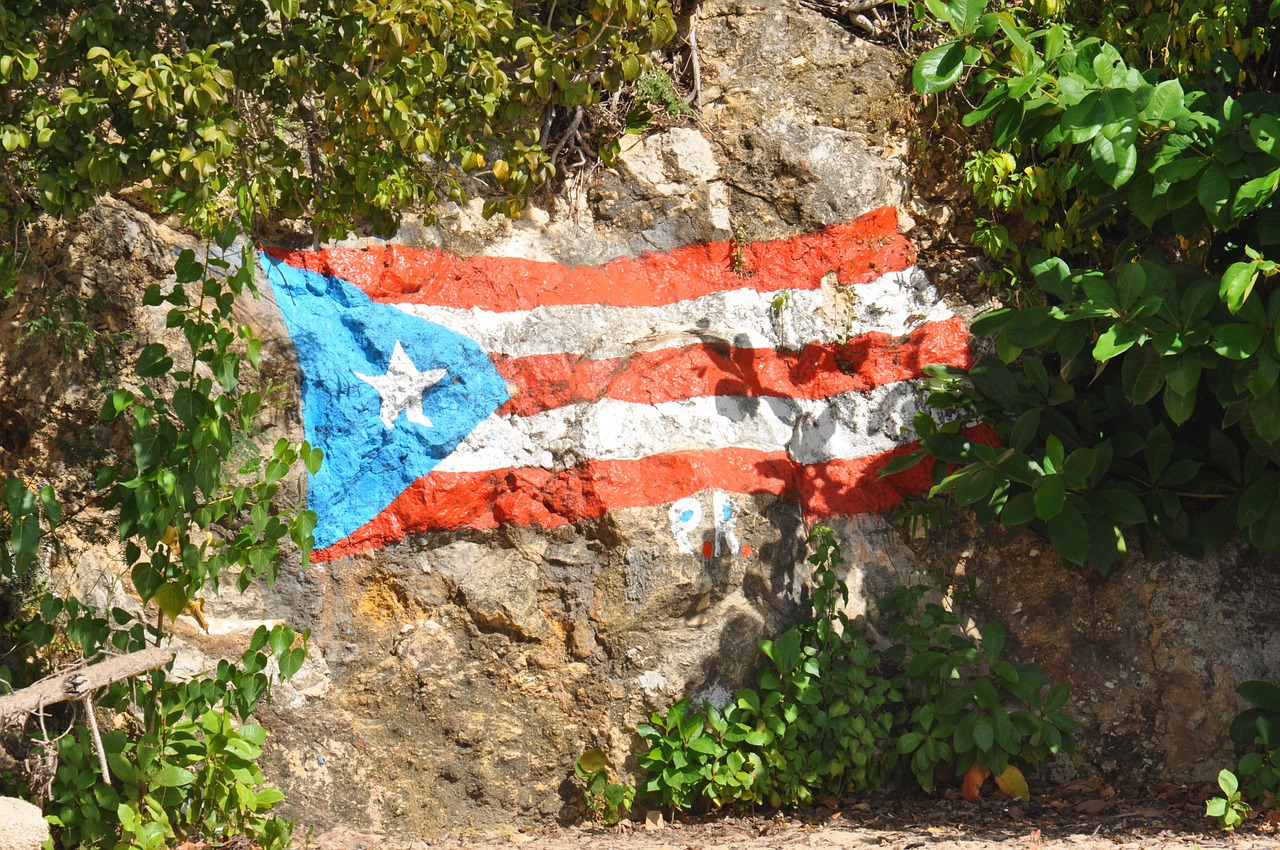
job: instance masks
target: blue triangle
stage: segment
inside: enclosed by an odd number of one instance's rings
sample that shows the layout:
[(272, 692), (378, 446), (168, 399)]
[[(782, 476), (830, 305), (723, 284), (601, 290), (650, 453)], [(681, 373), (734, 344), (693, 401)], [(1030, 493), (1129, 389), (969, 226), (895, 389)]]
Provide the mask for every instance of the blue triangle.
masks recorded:
[[(430, 472), (482, 421), (509, 399), (506, 384), (489, 357), (472, 338), (371, 300), (362, 290), (345, 280), (297, 268), (263, 254), (261, 258), (302, 366), (302, 402), (305, 439), (325, 452), (322, 470), (309, 478), (308, 506), (318, 514), (314, 545), (320, 550), (340, 541), (378, 515), (414, 481)], [(423, 393), (422, 408), (432, 427), (409, 421), (407, 411), (400, 411), (390, 429), (381, 420), (382, 398), (376, 388), (356, 375), (379, 376), (385, 374), (397, 342), (419, 371), (445, 369), (445, 376)]]

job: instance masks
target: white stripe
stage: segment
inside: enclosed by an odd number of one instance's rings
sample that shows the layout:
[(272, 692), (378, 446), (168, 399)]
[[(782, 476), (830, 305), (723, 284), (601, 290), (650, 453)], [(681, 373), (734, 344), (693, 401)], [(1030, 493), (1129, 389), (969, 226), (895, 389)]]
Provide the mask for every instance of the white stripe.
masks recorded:
[(915, 268), (844, 289), (853, 296), (849, 313), (831, 306), (822, 290), (792, 291), (782, 310), (772, 309), (778, 294), (738, 289), (656, 307), (613, 307), (597, 305), (544, 306), (524, 311), (496, 312), (405, 303), (395, 305), (399, 309), (473, 338), (485, 351), (515, 357), (571, 352), (598, 360), (626, 356), (640, 350), (653, 350), (704, 342), (726, 343), (737, 347), (794, 350), (812, 342), (827, 343), (873, 331), (899, 335), (926, 322), (947, 320), (952, 314), (923, 273)]
[(435, 469), (442, 472), (476, 472), (513, 467), (561, 468), (588, 460), (634, 460), (657, 454), (688, 451), (711, 451), (732, 447), (772, 452), (786, 450), (794, 460), (806, 464), (841, 458), (856, 458), (883, 452), (912, 439), (911, 421), (923, 397), (912, 381), (902, 381), (862, 393), (848, 393), (817, 400), (768, 397), (754, 398), (735, 396), (701, 397), (650, 405), (611, 399), (562, 407), (527, 416), (491, 416), (475, 428), (458, 448)]

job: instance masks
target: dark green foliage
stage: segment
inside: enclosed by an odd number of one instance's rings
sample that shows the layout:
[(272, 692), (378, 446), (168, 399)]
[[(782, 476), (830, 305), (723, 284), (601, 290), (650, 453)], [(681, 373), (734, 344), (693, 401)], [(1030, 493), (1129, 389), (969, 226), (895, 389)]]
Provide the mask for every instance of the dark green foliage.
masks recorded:
[(1240, 685), (1236, 692), (1252, 706), (1237, 715), (1230, 728), (1230, 738), (1247, 752), (1239, 760), (1237, 772), (1245, 782), (1245, 796), (1254, 801), (1261, 801), (1267, 793), (1276, 794), (1280, 789), (1280, 689), (1271, 683), (1260, 681), (1249, 681)]
[(590, 749), (579, 756), (574, 763), (575, 776), (584, 801), (593, 818), (607, 825), (617, 824), (630, 810), (636, 795), (636, 787), (611, 781), (608, 760), (600, 749)]
[(841, 557), (830, 528), (815, 531), (814, 586), (807, 617), (774, 640), (759, 644), (766, 661), (756, 675), (757, 687), (739, 690), (723, 709), (707, 704), (697, 710), (683, 699), (636, 730), (649, 748), (637, 757), (648, 778), (641, 788), (663, 807), (678, 810), (713, 809), (728, 805), (797, 806), (831, 795), (872, 792), (910, 777), (931, 793), (939, 776), (959, 779), (975, 762), (1000, 776), (1012, 762), (1039, 766), (1057, 752), (1072, 752), (1076, 722), (1062, 711), (1069, 693), (1066, 684), (1049, 684), (1039, 665), (1002, 662), (1004, 631), (997, 623), (987, 625), (982, 643), (960, 631), (960, 618), (936, 602), (920, 605), (929, 588), (899, 588), (880, 602), (894, 645), (881, 655), (874, 652), (843, 610), (849, 591), (836, 573)]
[[(928, 13), (951, 30), (952, 40), (920, 57), (915, 77), (920, 92), (941, 92), (960, 84), (968, 97), (962, 122), (990, 131), (990, 149), (974, 151), (966, 169), (977, 198), (998, 220), (980, 222), (974, 241), (1005, 267), (1004, 279), (1016, 289), (1012, 305), (975, 321), (973, 332), (993, 337), (996, 349), (968, 372), (933, 370), (931, 403), (954, 417), (940, 427), (926, 416), (917, 420), (925, 451), (935, 459), (935, 495), (946, 494), (1013, 531), (1034, 527), (1046, 535), (1065, 561), (1107, 571), (1126, 551), (1125, 528), (1136, 528), (1147, 546), (1165, 545), (1194, 557), (1216, 549), (1237, 529), (1259, 549), (1280, 547), (1280, 293), (1274, 284), (1280, 247), (1280, 117), (1280, 96), (1257, 87), (1257, 70), (1271, 40), (1263, 24), (1280, 14), (1276, 5), (1187, 3), (1183, 9), (1159, 1), (1161, 27), (1178, 14), (1236, 52), (1214, 52), (1193, 40), (1165, 43), (1165, 61), (1153, 64), (1145, 21), (1129, 4), (1107, 4), (1098, 38), (1087, 15), (1042, 24), (1018, 6), (987, 13), (985, 0), (929, 1)], [(965, 427), (973, 423), (995, 430), (999, 450)], [(942, 59), (962, 54), (963, 68)]]

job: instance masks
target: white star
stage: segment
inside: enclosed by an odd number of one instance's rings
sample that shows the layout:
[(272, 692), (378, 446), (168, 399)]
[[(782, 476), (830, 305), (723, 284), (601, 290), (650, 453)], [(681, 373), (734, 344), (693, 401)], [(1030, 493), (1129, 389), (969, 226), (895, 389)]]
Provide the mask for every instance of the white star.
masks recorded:
[(410, 422), (426, 427), (433, 427), (432, 423), (423, 411), (423, 398), (425, 391), (438, 382), (448, 373), (445, 369), (419, 371), (403, 349), (400, 342), (396, 341), (386, 372), (382, 375), (375, 377), (352, 371), (355, 375), (375, 388), (381, 396), (381, 418), (386, 428), (391, 430), (400, 411), (406, 411), (407, 418)]

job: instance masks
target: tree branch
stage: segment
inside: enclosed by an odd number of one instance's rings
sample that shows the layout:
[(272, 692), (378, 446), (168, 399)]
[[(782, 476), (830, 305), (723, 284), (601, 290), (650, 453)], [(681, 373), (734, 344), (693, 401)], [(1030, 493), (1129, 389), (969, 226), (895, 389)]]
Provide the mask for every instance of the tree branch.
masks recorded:
[(28, 687), (0, 697), (0, 728), (15, 719), (22, 720), (42, 707), (68, 700), (78, 700), (83, 698), (85, 687), (84, 683), (68, 681), (80, 677), (86, 677), (88, 693), (105, 686), (167, 664), (175, 658), (173, 649), (154, 647), (142, 651), (112, 658), (91, 666), (49, 678)]

